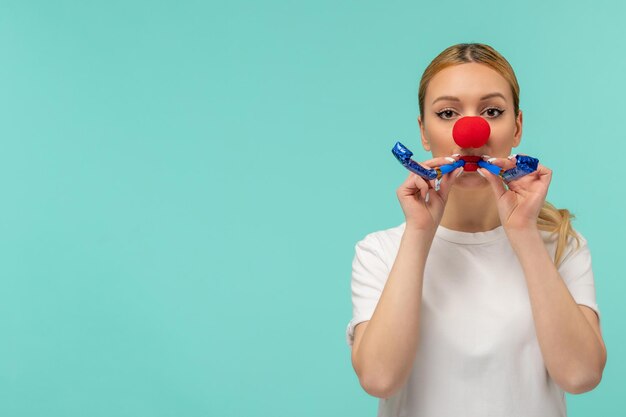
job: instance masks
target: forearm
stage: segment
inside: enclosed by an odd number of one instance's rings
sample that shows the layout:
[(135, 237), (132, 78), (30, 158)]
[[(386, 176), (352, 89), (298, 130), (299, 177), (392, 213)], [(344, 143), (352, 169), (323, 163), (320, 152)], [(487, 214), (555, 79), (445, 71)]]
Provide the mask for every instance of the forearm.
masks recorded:
[(364, 386), (368, 386), (385, 396), (389, 396), (403, 385), (411, 371), (416, 353), (418, 341), (423, 278), (425, 264), (434, 234), (417, 230), (405, 230), (399, 248), (395, 261), (377, 305), (364, 333), (357, 354), (357, 371)]
[(545, 247), (539, 231), (535, 228), (529, 228), (522, 231), (507, 231), (512, 245), (522, 266), (526, 280), (537, 337), (546, 367), (553, 380), (564, 390), (571, 392), (599, 380), (604, 366), (604, 356), (602, 347), (592, 328), (571, 295)]

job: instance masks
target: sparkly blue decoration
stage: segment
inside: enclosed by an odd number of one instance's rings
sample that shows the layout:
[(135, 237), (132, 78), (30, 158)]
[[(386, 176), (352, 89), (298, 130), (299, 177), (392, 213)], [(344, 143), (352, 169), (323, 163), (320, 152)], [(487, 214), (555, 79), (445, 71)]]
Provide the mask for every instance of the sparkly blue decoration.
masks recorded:
[(398, 141), (392, 149), (393, 154), (401, 164), (411, 171), (425, 179), (430, 180), (440, 179), (442, 175), (453, 171), (457, 168), (463, 166), (465, 162), (461, 160), (448, 164), (443, 165), (435, 169), (424, 167), (410, 158), (414, 154), (407, 148)]
[(398, 141), (392, 149), (392, 152), (399, 162), (406, 168), (410, 171), (418, 175), (427, 180), (432, 180), (437, 178), (437, 172), (433, 169), (429, 169), (422, 166), (410, 158), (414, 154), (407, 148)]
[(502, 168), (485, 161), (478, 161), (478, 166), (484, 168), (495, 175), (501, 176), (504, 181), (508, 182), (522, 177), (532, 172), (536, 171), (538, 164), (538, 159), (524, 155), (516, 155), (516, 166), (503, 172), (502, 173)]
[[(427, 180), (437, 180), (437, 190), (442, 176), (456, 169), (465, 165), (465, 161), (461, 159), (451, 164), (446, 164), (436, 168), (428, 168), (424, 167), (415, 161), (411, 159), (412, 152), (398, 141), (392, 149), (392, 153), (401, 164), (410, 171)], [(536, 171), (539, 160), (535, 158), (525, 155), (516, 155), (516, 166), (503, 172), (501, 168), (488, 162), (481, 160), (477, 163), (479, 167), (484, 168), (493, 174), (501, 177), (504, 181), (508, 182), (522, 177), (532, 172)]]
[(507, 182), (520, 178), (528, 174), (537, 170), (538, 163), (538, 159), (525, 155), (516, 155), (516, 167), (510, 169), (502, 173), (502, 178)]

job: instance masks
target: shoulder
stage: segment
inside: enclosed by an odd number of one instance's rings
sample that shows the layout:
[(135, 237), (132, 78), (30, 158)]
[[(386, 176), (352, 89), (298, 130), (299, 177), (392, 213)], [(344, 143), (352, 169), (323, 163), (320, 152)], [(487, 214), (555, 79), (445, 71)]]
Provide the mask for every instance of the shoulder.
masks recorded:
[[(572, 227), (573, 234), (568, 234), (563, 247), (561, 256), (562, 262), (571, 257), (575, 254), (589, 251), (587, 239), (580, 231)], [(545, 246), (553, 258), (556, 252), (557, 246), (559, 239), (559, 234), (541, 230), (540, 233), (542, 236)]]
[(396, 256), (405, 226), (404, 222), (399, 225), (384, 229), (373, 231), (366, 234), (356, 243), (355, 248), (357, 252), (362, 251), (374, 252), (386, 261), (391, 256)]
[[(572, 232), (573, 230), (574, 236), (568, 233), (567, 240), (567, 245), (568, 247), (572, 246), (576, 247), (579, 243), (580, 245), (587, 243), (587, 240), (583, 234), (579, 231), (576, 228), (572, 227)], [(557, 233), (540, 230), (540, 233), (545, 243), (554, 243), (558, 242), (559, 234)]]
[(400, 225), (367, 233), (355, 244), (358, 246), (376, 246), (383, 249), (388, 247), (397, 245), (401, 239), (406, 224), (403, 221)]

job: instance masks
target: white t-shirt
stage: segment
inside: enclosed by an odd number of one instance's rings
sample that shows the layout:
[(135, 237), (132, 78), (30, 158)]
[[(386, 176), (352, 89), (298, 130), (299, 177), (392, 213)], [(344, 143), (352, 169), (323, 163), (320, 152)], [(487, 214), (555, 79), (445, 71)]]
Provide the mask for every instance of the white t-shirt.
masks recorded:
[[(393, 396), (379, 400), (378, 417), (461, 417), (465, 416), (530, 417), (567, 416), (564, 392), (550, 377), (545, 366), (536, 334), (527, 286), (521, 265), (502, 226), (485, 232), (472, 233), (456, 231), (439, 225), (426, 262), (423, 285), (419, 343), (413, 368), (405, 386)], [(398, 251), (405, 223), (398, 226), (368, 234), (355, 245), (351, 284), (353, 315), (346, 329), (347, 344), (352, 348), (354, 328), (358, 323), (371, 319)], [(558, 271), (576, 303), (591, 307), (600, 316), (596, 298), (590, 252), (585, 238), (577, 232), (582, 244), (577, 248), (575, 239), (570, 237)], [(552, 260), (556, 249), (556, 238), (542, 231), (544, 242)]]

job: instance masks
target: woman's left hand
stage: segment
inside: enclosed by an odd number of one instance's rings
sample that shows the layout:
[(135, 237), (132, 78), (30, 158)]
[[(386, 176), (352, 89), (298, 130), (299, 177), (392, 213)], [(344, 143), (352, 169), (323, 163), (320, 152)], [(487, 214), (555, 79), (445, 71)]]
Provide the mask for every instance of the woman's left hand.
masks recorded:
[[(506, 184), (501, 177), (491, 173), (487, 170), (479, 167), (478, 170), (490, 183), (495, 195), (501, 223), (506, 230), (521, 230), (537, 227), (537, 218), (545, 200), (553, 171), (538, 163), (537, 170), (520, 178), (511, 181)], [(517, 160), (513, 155), (508, 158), (492, 158), (483, 155), (483, 160), (488, 161), (504, 170), (515, 167)]]

